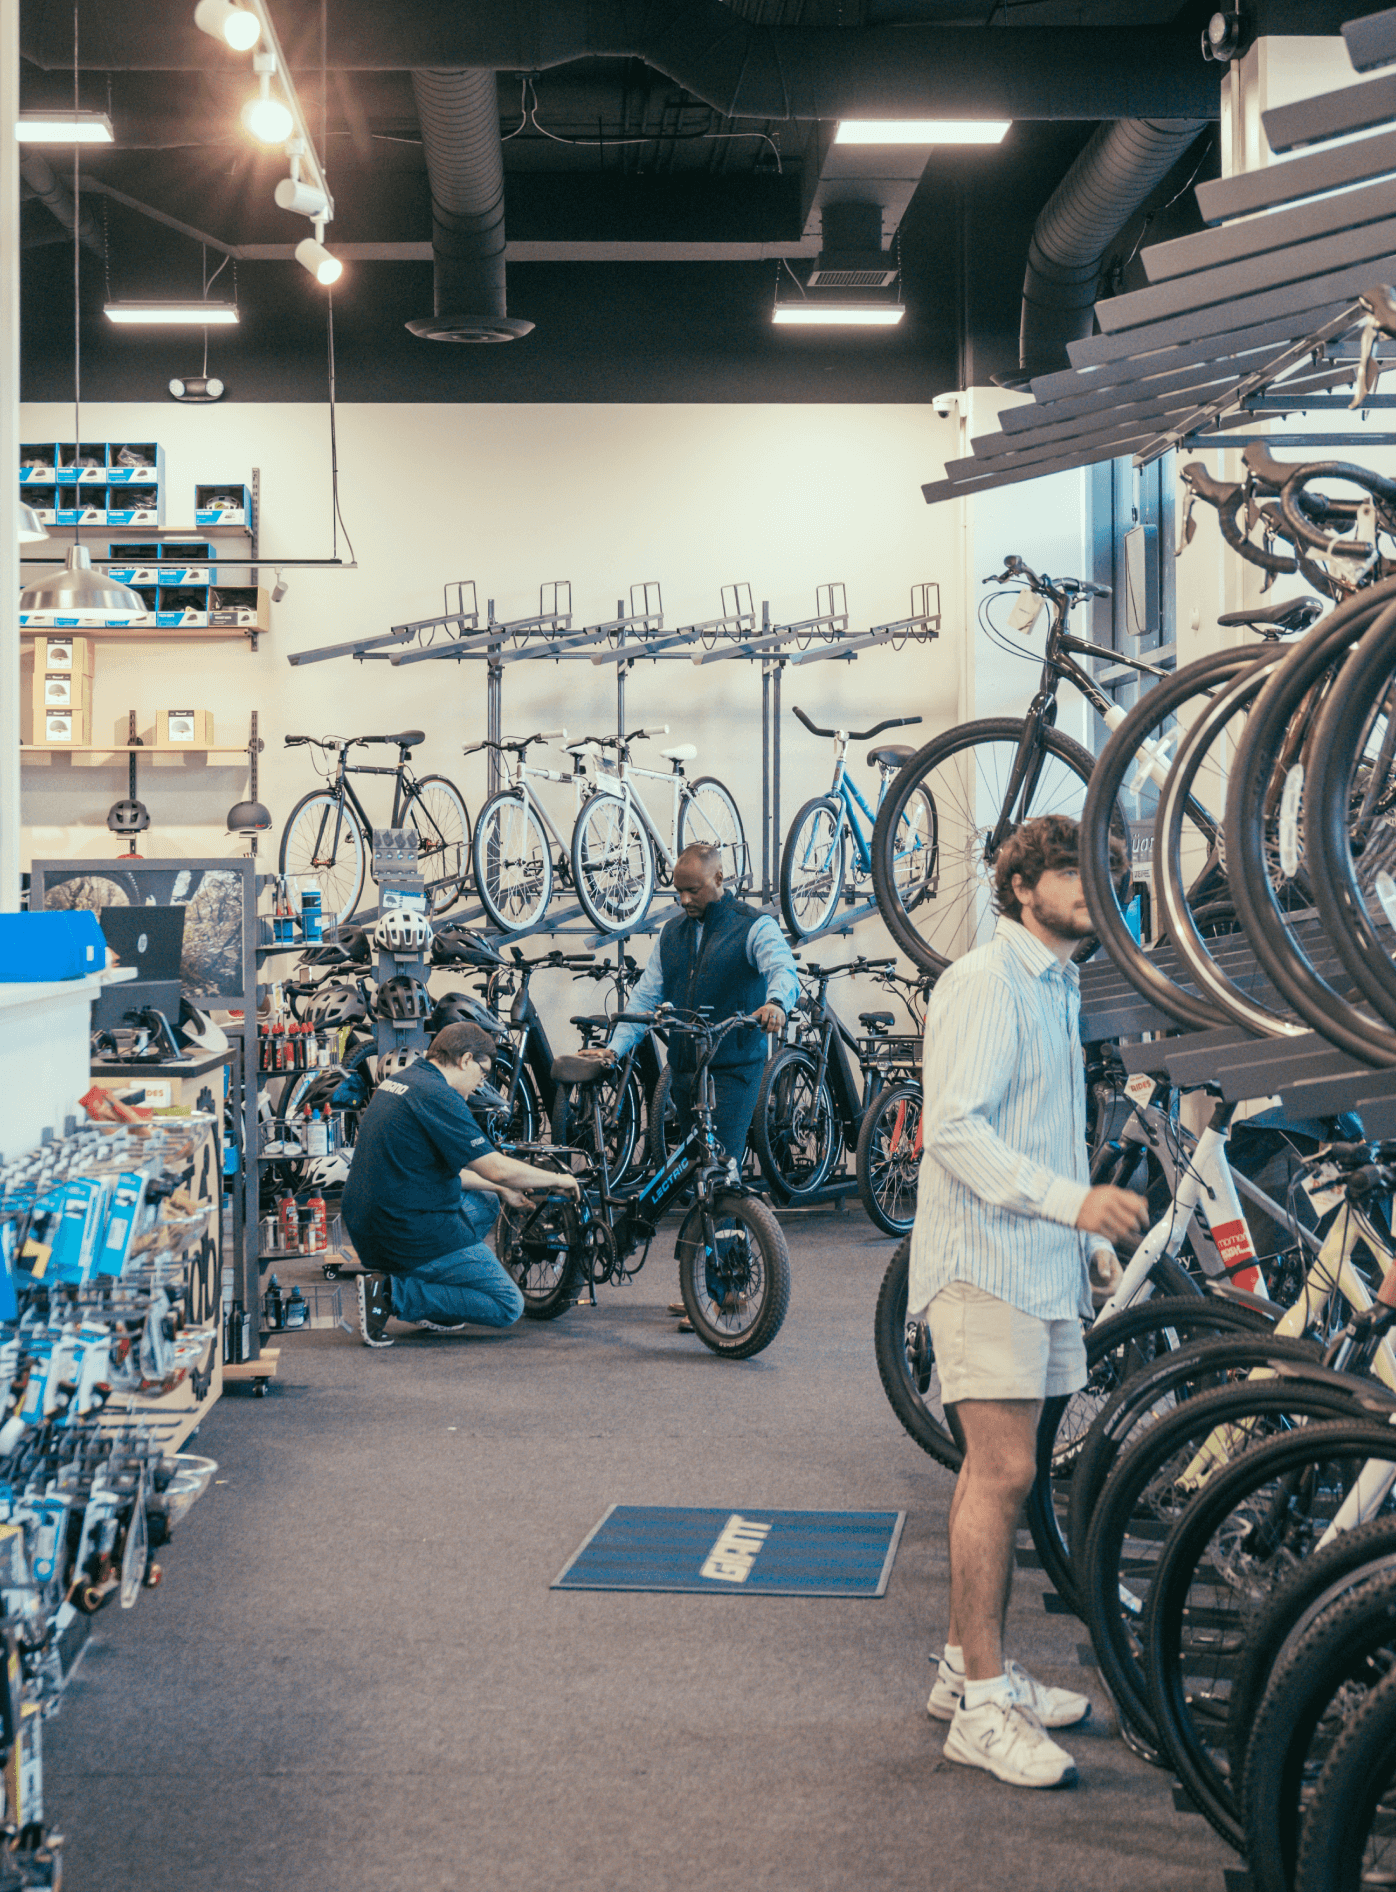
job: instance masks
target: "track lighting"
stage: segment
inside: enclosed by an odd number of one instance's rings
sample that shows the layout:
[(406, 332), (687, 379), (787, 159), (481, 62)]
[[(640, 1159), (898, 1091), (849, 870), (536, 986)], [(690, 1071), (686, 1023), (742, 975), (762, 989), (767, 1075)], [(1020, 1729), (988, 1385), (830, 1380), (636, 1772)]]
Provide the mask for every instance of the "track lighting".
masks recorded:
[(279, 567), (276, 571), (276, 582), (271, 592), (271, 602), (280, 603), (286, 595), (289, 588)]
[(21, 143), (69, 145), (82, 144), (110, 144), (114, 142), (113, 128), (107, 113), (78, 111), (62, 112), (35, 112), (18, 114), (15, 123), (16, 140)]
[(276, 56), (270, 53), (259, 53), (254, 56), (254, 68), (259, 80), (259, 93), (243, 106), (241, 116), (245, 128), (261, 142), (269, 144), (285, 143), (292, 133), (294, 125), (293, 115), (284, 100), (271, 98), (270, 80), (277, 67)]
[(235, 51), (244, 52), (251, 50), (261, 37), (261, 27), (257, 15), (248, 8), (234, 4), (234, 0), (200, 0), (193, 15), (195, 25), (211, 37), (222, 40)]
[(293, 176), (281, 180), (276, 186), (274, 197), (277, 207), (303, 215), (315, 222), (322, 222), (327, 214), (328, 206), (326, 195), (322, 190)]
[(305, 237), (295, 248), (295, 259), (323, 285), (329, 285), (339, 280), (343, 270), (342, 262), (328, 251), (317, 237)]

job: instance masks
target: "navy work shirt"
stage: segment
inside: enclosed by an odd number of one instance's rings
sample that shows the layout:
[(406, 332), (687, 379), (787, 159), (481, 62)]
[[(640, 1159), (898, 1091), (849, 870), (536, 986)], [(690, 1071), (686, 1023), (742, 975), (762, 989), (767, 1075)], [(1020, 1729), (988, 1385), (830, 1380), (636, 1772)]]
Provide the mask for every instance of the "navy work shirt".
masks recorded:
[(462, 1213), (462, 1187), (458, 1172), (494, 1149), (463, 1097), (451, 1089), (437, 1065), (421, 1060), (380, 1083), (361, 1120), (341, 1212), (361, 1260), (372, 1270), (406, 1274), (419, 1264), (470, 1245), (476, 1239)]

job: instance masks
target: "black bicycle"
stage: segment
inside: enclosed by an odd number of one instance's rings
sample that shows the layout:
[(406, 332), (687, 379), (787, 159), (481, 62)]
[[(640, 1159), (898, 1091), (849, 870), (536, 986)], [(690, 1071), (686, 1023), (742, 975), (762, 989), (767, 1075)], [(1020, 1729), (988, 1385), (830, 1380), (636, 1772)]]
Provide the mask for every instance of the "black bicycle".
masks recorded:
[[(983, 719), (950, 729), (916, 752), (899, 770), (879, 805), (872, 846), (872, 878), (879, 911), (898, 945), (923, 970), (940, 973), (954, 958), (989, 939), (996, 921), (992, 893), (995, 861), (1006, 837), (1025, 820), (1057, 812), (1078, 820), (1095, 761), (1090, 751), (1055, 728), (1058, 690), (1068, 680), (1112, 727), (1124, 714), (1074, 658), (1100, 659), (1158, 679), (1167, 673), (1147, 663), (1068, 633), (1069, 614), (1081, 599), (1110, 597), (1109, 589), (1082, 579), (1039, 576), (1014, 554), (987, 584), (1015, 583), (1050, 608), (1050, 621), (1039, 685), (1025, 716)], [(934, 817), (930, 870), (908, 878), (901, 839), (908, 816), (924, 823), (924, 803), (928, 800)], [(1118, 802), (1112, 812), (1111, 833), (1122, 849), (1121, 883), (1129, 881), (1129, 825)], [(1015, 610), (1016, 627), (1029, 632), (1042, 604), (1032, 611)], [(1095, 949), (1088, 941), (1078, 957)]]
[[(442, 775), (416, 776), (410, 766), (411, 749), (426, 740), (424, 731), (410, 730), (395, 734), (354, 738), (286, 736), (286, 746), (312, 746), (334, 756), (326, 786), (304, 796), (294, 807), (281, 836), (278, 866), (282, 874), (320, 883), (325, 926), (339, 926), (351, 918), (363, 897), (372, 851), (372, 822), (349, 777), (360, 775), (386, 775), (394, 778), (393, 804), (387, 827), (414, 827), (418, 838), (418, 863), (426, 885), (429, 910), (433, 917), (447, 912), (464, 888), (470, 856), (470, 819), (460, 791)], [(350, 750), (367, 745), (396, 745), (399, 753), (394, 767), (348, 763)]]
[[(555, 1082), (580, 1087), (595, 1116), (592, 1150), (561, 1150), (550, 1144), (520, 1151), (532, 1162), (571, 1169), (582, 1184), (581, 1201), (552, 1194), (527, 1210), (504, 1209), (497, 1230), (497, 1254), (523, 1294), (527, 1317), (554, 1319), (586, 1294), (594, 1305), (597, 1284), (630, 1280), (644, 1263), (661, 1217), (690, 1190), (693, 1197), (675, 1244), (684, 1304), (694, 1330), (713, 1353), (743, 1359), (768, 1347), (783, 1323), (790, 1296), (789, 1256), (784, 1236), (770, 1208), (732, 1180), (728, 1161), (714, 1130), (715, 1086), (708, 1066), (729, 1031), (758, 1024), (753, 1016), (739, 1014), (716, 1023), (666, 1006), (651, 1014), (624, 1014), (623, 1020), (691, 1034), (698, 1044), (694, 1119), (687, 1135), (662, 1165), (651, 1167), (639, 1182), (619, 1187), (610, 1173), (599, 1085), (608, 1068), (595, 1058), (563, 1057), (554, 1063)], [(628, 1265), (643, 1243), (639, 1261)]]
[[(599, 1122), (614, 1184), (644, 1167), (648, 1150), (657, 1150), (661, 1161), (674, 1140), (677, 1113), (670, 1101), (668, 1067), (663, 1058), (664, 1046), (654, 1029), (647, 1031), (623, 1056), (608, 1064), (600, 1081), (585, 1087), (558, 1083), (551, 1115), (553, 1144), (597, 1153), (601, 1146), (595, 1141)], [(579, 1029), (583, 1050), (608, 1043), (642, 972), (632, 955), (623, 954), (616, 965), (596, 964), (583, 975), (613, 985), (616, 1011), (573, 1015), (569, 1021)], [(664, 1138), (663, 1120), (667, 1113), (672, 1122), (668, 1139)], [(591, 1106), (599, 1099), (600, 1114)]]

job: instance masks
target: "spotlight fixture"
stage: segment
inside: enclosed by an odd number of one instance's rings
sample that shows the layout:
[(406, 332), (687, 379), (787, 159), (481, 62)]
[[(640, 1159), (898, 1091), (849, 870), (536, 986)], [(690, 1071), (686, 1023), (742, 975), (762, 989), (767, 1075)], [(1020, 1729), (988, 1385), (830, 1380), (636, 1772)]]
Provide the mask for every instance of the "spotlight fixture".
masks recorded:
[(220, 399), (226, 388), (220, 379), (203, 375), (196, 375), (178, 379), (171, 379), (168, 390), (175, 399), (190, 403), (210, 403)]
[(982, 120), (849, 120), (840, 120), (835, 136), (836, 144), (893, 145), (981, 144), (998, 145), (1010, 129), (1012, 121)]
[(1201, 36), (1201, 49), (1204, 60), (1216, 63), (1228, 63), (1240, 54), (1244, 32), (1244, 25), (1240, 11), (1219, 11), (1212, 14)]
[(194, 326), (237, 325), (239, 321), (238, 306), (233, 303), (190, 298), (177, 300), (114, 301), (106, 304), (104, 312), (111, 321), (121, 324), (174, 324)]
[(286, 595), (289, 588), (279, 568), (276, 568), (276, 582), (271, 592), (271, 602), (280, 603)]
[(775, 324), (891, 326), (900, 322), (906, 310), (901, 304), (863, 304), (809, 301), (776, 303), (772, 319)]
[(258, 16), (248, 8), (236, 5), (233, 0), (199, 0), (194, 13), (194, 24), (211, 37), (222, 40), (235, 51), (244, 52), (251, 50), (262, 36)]
[(113, 144), (115, 135), (107, 113), (78, 111), (60, 112), (35, 112), (19, 113), (15, 122), (15, 138), (21, 143), (65, 145), (88, 144)]
[[(343, 271), (342, 261), (328, 251), (318, 237), (305, 237), (295, 247), (295, 259), (323, 285), (329, 285), (339, 280)], [(322, 229), (323, 225), (317, 225), (317, 229)]]
[(306, 216), (314, 222), (322, 222), (327, 215), (328, 205), (326, 194), (311, 184), (301, 181), (296, 175), (281, 180), (277, 185), (274, 194), (274, 200), (279, 208)]
[(241, 115), (244, 126), (259, 141), (268, 144), (283, 144), (291, 136), (294, 126), (293, 115), (288, 105), (281, 99), (271, 97), (270, 78), (278, 70), (275, 54), (267, 52), (254, 54), (254, 68), (259, 80), (259, 92), (243, 106)]

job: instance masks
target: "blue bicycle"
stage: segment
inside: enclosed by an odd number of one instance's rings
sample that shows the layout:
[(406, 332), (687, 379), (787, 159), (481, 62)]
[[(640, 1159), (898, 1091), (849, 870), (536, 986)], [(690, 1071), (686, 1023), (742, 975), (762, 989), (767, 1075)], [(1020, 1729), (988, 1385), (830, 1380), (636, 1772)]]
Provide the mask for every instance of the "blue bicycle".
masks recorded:
[[(894, 727), (920, 724), (920, 716), (891, 718), (863, 732), (819, 728), (796, 706), (792, 713), (811, 733), (836, 742), (834, 778), (827, 792), (806, 802), (797, 812), (789, 830), (780, 866), (780, 903), (787, 929), (797, 938), (810, 938), (831, 923), (850, 875), (849, 842), (853, 853), (848, 900), (853, 901), (858, 882), (870, 880), (872, 867), (871, 830), (890, 781), (913, 751), (908, 745), (882, 745), (868, 752), (868, 763), (879, 770), (877, 808), (871, 807), (848, 777), (845, 758), (849, 742), (869, 740)], [(895, 845), (898, 892), (905, 902), (919, 896), (935, 858), (936, 810), (928, 793), (917, 790), (900, 815)], [(870, 825), (866, 835), (859, 821), (859, 810)]]

